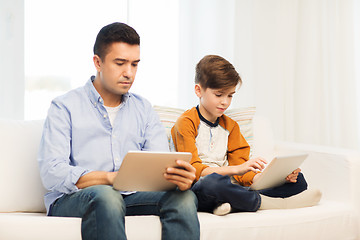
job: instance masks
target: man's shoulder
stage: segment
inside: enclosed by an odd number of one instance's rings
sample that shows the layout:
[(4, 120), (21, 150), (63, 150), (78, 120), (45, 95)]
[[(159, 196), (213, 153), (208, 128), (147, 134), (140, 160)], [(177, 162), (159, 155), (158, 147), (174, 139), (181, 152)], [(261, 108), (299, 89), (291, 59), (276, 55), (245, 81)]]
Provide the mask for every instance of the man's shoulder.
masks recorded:
[(144, 97), (139, 94), (131, 92), (128, 92), (129, 99), (133, 99), (131, 100), (134, 101), (137, 103), (141, 103), (145, 105), (151, 105), (150, 101), (148, 100)]
[(79, 100), (82, 100), (86, 95), (83, 87), (78, 87), (80, 88), (73, 89), (65, 93), (54, 98), (53, 101), (55, 103), (66, 105), (71, 103), (72, 105), (73, 103)]
[(152, 105), (149, 100), (148, 100), (144, 97), (138, 94), (129, 92), (128, 95), (128, 101), (130, 106), (132, 110), (140, 111), (141, 112), (146, 113), (151, 110), (152, 110)]

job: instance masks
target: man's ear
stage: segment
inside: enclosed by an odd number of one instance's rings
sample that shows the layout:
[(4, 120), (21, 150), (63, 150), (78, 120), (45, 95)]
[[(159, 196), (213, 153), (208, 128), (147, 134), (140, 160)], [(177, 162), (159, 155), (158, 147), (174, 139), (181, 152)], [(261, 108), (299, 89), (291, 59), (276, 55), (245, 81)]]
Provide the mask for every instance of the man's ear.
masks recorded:
[(101, 68), (101, 64), (102, 62), (101, 58), (97, 55), (94, 55), (93, 58), (94, 65), (98, 73), (99, 71), (100, 73)]
[(196, 96), (200, 98), (201, 96), (201, 86), (199, 84), (195, 84), (195, 94), (198, 95)]

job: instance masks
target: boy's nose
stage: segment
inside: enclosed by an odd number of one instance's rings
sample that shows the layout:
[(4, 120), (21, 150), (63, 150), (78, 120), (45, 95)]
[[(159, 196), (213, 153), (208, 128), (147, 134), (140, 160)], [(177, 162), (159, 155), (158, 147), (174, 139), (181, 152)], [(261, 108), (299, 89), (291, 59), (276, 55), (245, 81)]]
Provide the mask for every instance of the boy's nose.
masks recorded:
[(222, 100), (222, 104), (227, 105), (229, 104), (229, 99), (227, 98), (223, 98)]

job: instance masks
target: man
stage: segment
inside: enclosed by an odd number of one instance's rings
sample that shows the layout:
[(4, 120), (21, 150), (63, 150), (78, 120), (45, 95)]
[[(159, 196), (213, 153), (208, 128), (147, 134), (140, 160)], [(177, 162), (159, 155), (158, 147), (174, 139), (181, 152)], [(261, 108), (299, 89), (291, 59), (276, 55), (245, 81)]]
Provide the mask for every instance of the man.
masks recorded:
[(162, 239), (199, 239), (199, 225), (197, 217), (197, 201), (195, 196), (189, 189), (195, 178), (195, 169), (188, 163), (178, 160), (177, 164), (184, 169), (168, 168), (164, 177), (178, 186), (178, 190), (166, 192), (120, 192), (113, 189), (112, 185), (123, 158), (129, 150), (169, 151), (165, 131), (149, 102), (140, 96), (128, 92), (133, 83), (140, 58), (140, 38), (134, 29), (124, 23), (113, 23), (102, 28), (96, 38), (93, 61), (97, 72), (85, 85), (53, 100), (51, 104), (45, 124), (39, 154), (40, 173), (44, 185), (49, 191), (45, 196), (45, 204), (49, 216), (82, 217), (82, 239), (126, 239), (124, 215), (159, 215), (162, 225)]

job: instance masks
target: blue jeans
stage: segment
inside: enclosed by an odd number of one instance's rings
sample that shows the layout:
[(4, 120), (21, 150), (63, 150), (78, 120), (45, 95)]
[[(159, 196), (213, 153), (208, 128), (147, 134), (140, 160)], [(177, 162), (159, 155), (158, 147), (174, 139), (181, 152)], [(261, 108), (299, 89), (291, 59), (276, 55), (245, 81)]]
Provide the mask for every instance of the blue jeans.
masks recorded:
[(278, 187), (266, 189), (258, 191), (254, 191), (247, 187), (232, 183), (230, 177), (217, 174), (216, 172), (199, 179), (199, 181), (194, 184), (192, 188), (198, 199), (198, 211), (211, 212), (222, 203), (229, 202), (235, 212), (254, 212), (259, 209), (261, 202), (261, 198), (259, 194), (262, 194), (271, 197), (279, 197), (286, 198), (297, 194), (307, 189), (307, 184), (302, 173), (299, 173), (296, 183), (286, 183)]
[(129, 195), (122, 195), (111, 186), (103, 185), (96, 185), (81, 190), (75, 193), (69, 195), (65, 195), (58, 199), (51, 207), (49, 215), (53, 216), (74, 217), (78, 217), (82, 218), (81, 232), (83, 240), (96, 239), (126, 239), (125, 228), (125, 216), (138, 215), (158, 215), (162, 224), (162, 239), (199, 239), (200, 235), (199, 224), (197, 216), (197, 199), (191, 190), (182, 192), (177, 190), (165, 192), (139, 192)]

